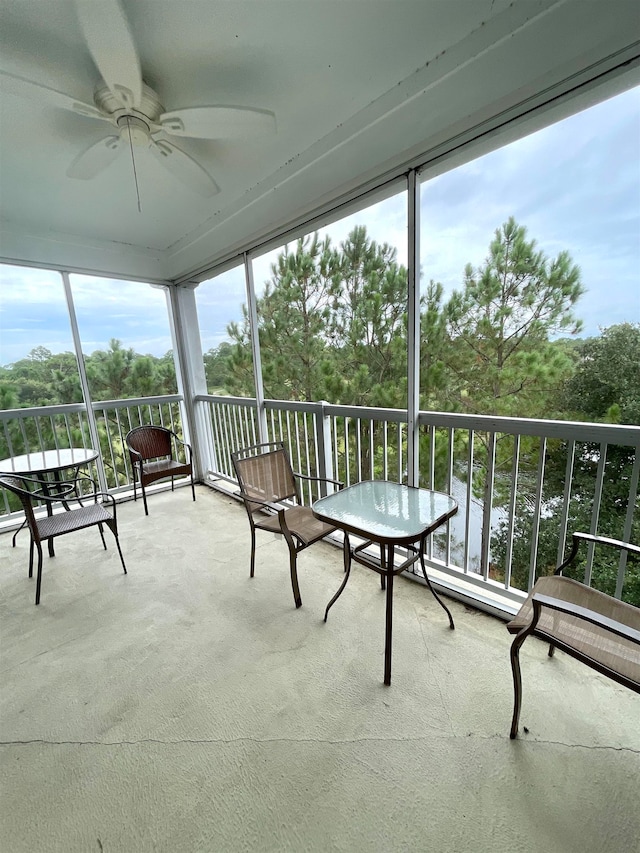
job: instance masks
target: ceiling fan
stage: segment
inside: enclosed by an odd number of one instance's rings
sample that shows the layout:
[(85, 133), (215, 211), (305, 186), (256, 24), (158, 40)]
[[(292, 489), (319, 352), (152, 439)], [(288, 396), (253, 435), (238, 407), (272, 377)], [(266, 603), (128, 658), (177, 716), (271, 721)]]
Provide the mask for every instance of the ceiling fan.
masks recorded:
[(248, 107), (216, 105), (187, 107), (166, 112), (156, 92), (143, 82), (139, 58), (129, 25), (119, 0), (76, 0), (78, 19), (93, 60), (103, 80), (94, 91), (94, 105), (80, 102), (71, 96), (16, 75), (0, 71), (0, 86), (4, 91), (111, 124), (114, 130), (98, 142), (93, 143), (76, 157), (67, 170), (67, 176), (79, 179), (91, 179), (108, 167), (124, 148), (130, 148), (132, 159), (134, 147), (147, 151), (182, 183), (202, 196), (209, 197), (220, 190), (203, 166), (165, 137), (193, 137), (207, 139), (225, 139), (259, 135), (275, 131), (275, 115), (271, 111)]

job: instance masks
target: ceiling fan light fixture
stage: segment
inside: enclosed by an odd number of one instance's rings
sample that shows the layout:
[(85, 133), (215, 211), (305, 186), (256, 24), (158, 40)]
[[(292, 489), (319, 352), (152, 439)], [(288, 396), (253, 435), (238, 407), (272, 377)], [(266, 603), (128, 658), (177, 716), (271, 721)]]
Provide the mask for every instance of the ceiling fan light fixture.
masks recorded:
[(129, 115), (124, 115), (117, 119), (117, 125), (119, 129), (120, 138), (124, 141), (129, 142), (134, 146), (139, 147), (147, 147), (150, 141), (150, 128), (148, 124), (138, 117)]

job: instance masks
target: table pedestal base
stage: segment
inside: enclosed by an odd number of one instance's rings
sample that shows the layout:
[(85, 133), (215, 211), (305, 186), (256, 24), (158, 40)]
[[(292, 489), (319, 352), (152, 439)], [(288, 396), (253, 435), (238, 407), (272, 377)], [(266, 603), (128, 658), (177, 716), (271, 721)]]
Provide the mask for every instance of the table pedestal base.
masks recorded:
[(380, 574), (382, 589), (386, 591), (385, 641), (384, 658), (384, 684), (390, 686), (391, 680), (393, 605), (393, 586), (394, 576), (404, 571), (415, 562), (419, 561), (426, 584), (436, 600), (447, 614), (451, 630), (456, 628), (450, 611), (434, 589), (428, 577), (424, 560), (425, 539), (421, 540), (417, 546), (413, 545), (404, 546), (412, 553), (400, 566), (395, 567), (395, 549), (393, 543), (377, 543), (380, 547), (380, 560), (379, 564), (369, 555), (363, 553), (365, 549), (376, 543), (370, 540), (351, 550), (348, 536), (345, 532), (343, 548), (345, 575), (339, 588), (326, 607), (324, 621), (327, 622), (328, 612), (343, 592), (349, 579), (352, 560)]

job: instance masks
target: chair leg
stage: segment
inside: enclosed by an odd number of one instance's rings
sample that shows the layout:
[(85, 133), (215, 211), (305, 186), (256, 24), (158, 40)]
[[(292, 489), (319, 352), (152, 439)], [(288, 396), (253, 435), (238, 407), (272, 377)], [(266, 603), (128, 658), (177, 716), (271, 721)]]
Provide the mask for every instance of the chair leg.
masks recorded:
[(175, 478), (171, 477), (171, 483), (172, 493), (174, 490), (174, 479)]
[(16, 541), (18, 533), (26, 526), (27, 522), (26, 517), (25, 519), (20, 526), (15, 532), (12, 539), (12, 547), (16, 548)]
[(255, 528), (251, 525), (251, 552), (250, 573), (250, 577), (253, 578), (255, 569), (255, 557), (256, 541)]
[(35, 604), (38, 605), (40, 601), (41, 585), (42, 570), (43, 558), (42, 548), (40, 542), (36, 543), (38, 554), (38, 561), (37, 574), (36, 587)]
[(101, 522), (98, 526), (104, 549), (107, 550), (107, 548), (104, 536), (102, 523)]
[(193, 501), (195, 502), (196, 498), (195, 491), (195, 487), (193, 475), (193, 473), (191, 470), (191, 485)]
[(116, 522), (112, 521), (111, 523), (107, 522), (109, 528), (113, 534), (115, 539), (117, 548), (123, 568), (125, 574), (127, 574), (127, 570), (121, 549), (118, 535)]
[(143, 499), (145, 514), (147, 517), (149, 515), (148, 511), (146, 493), (145, 487), (143, 482), (141, 480), (141, 488)]
[(548, 656), (551, 657), (555, 656), (554, 655), (555, 647), (553, 644), (550, 644), (548, 652)]
[(299, 608), (302, 604), (299, 588), (297, 574), (297, 552), (290, 548), (290, 571), (293, 594), (296, 608)]
[(34, 545), (34, 541), (32, 537), (30, 542), (29, 563), (29, 570), (28, 577), (31, 578), (33, 577), (33, 561)]
[(522, 691), (522, 686), (521, 671), (519, 659), (519, 648), (527, 637), (521, 633), (514, 640), (511, 647), (510, 653), (514, 690), (514, 704), (510, 734), (510, 739), (515, 739), (517, 735), (519, 719), (521, 709)]

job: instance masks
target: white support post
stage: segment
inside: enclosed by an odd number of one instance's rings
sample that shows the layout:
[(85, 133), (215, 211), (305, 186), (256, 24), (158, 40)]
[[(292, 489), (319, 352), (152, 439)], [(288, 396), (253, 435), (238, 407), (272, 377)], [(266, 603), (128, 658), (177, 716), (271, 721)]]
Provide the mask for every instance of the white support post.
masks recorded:
[[(329, 404), (325, 401), (321, 401), (318, 405), (315, 415), (315, 425), (317, 445), (317, 464), (318, 468), (317, 475), (322, 478), (327, 479), (335, 479), (334, 475), (331, 436), (331, 431), (330, 416), (325, 414), (325, 407)], [(336, 489), (323, 483), (320, 490), (321, 496), (332, 493)]]
[(92, 446), (99, 453), (96, 463), (100, 490), (104, 492), (108, 491), (108, 486), (101, 452), (99, 436), (95, 415), (93, 410), (91, 394), (88, 382), (75, 310), (68, 271), (62, 271), (62, 277), (73, 341), (78, 367), (80, 381)]
[(196, 281), (178, 285), (161, 286), (166, 292), (178, 389), (184, 400), (183, 408), (185, 440), (191, 444), (193, 449), (195, 476), (199, 479), (203, 479), (209, 470), (216, 470), (215, 460), (209, 457), (215, 445), (209, 433), (212, 427), (208, 419), (198, 414), (202, 407), (195, 405), (195, 395), (207, 395), (207, 388), (195, 295)]
[(244, 253), (246, 291), (252, 352), (259, 438), (260, 443), (268, 441), (268, 434), (264, 395), (258, 327), (257, 309), (252, 264), (248, 254)]
[(407, 482), (409, 486), (419, 486), (419, 418), (420, 396), (420, 247), (420, 186), (415, 169), (408, 173), (408, 279), (407, 283), (408, 311), (407, 356), (408, 386), (407, 413), (408, 417), (407, 436)]

